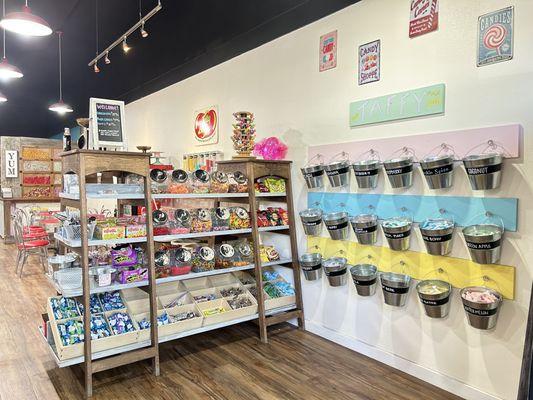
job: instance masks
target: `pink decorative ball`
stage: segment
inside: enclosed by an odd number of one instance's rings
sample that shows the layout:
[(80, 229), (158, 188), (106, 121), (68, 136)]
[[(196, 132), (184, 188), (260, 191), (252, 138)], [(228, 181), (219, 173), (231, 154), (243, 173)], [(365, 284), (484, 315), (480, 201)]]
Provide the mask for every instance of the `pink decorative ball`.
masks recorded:
[(280, 141), (277, 137), (268, 137), (255, 144), (254, 148), (253, 153), (258, 156), (262, 156), (266, 160), (280, 160), (285, 158), (288, 149), (286, 145)]

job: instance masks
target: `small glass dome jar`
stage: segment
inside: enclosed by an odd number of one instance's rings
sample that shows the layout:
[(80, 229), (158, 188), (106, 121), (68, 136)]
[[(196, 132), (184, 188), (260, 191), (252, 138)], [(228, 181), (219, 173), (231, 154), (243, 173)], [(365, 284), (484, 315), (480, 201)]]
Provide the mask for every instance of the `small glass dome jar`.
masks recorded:
[(191, 217), (189, 211), (185, 209), (176, 209), (173, 214), (174, 218), (170, 223), (171, 234), (186, 234), (190, 232), (191, 228)]
[(227, 243), (223, 243), (215, 246), (215, 269), (221, 269), (230, 268), (235, 266), (235, 262), (237, 258), (236, 252), (234, 248), (231, 244)]
[(215, 253), (213, 249), (208, 246), (197, 246), (194, 251), (192, 255), (192, 272), (201, 272), (210, 271), (215, 268)]
[(169, 180), (168, 179), (168, 175), (166, 171), (161, 169), (153, 169), (150, 171), (151, 189), (151, 193), (167, 193), (168, 189)]
[(198, 169), (192, 173), (191, 177), (192, 183), (192, 189), (193, 193), (202, 194), (209, 193), (210, 187), (210, 176), (208, 172), (202, 169)]
[(211, 175), (211, 183), (210, 192), (213, 193), (227, 193), (229, 190), (229, 180), (227, 174), (221, 171), (214, 171)]
[(213, 208), (211, 213), (212, 223), (212, 227), (214, 231), (220, 231), (229, 230), (230, 216), (230, 212), (228, 208), (224, 207), (219, 207), (217, 208)]
[(247, 239), (243, 239), (238, 241), (234, 246), (236, 250), (236, 253), (238, 257), (238, 261), (235, 264), (235, 266), (240, 266), (249, 265), (254, 263), (254, 259), (253, 248), (250, 243)]
[(232, 193), (246, 193), (248, 190), (248, 180), (245, 174), (239, 171), (234, 171), (229, 178), (229, 192)]
[(232, 207), (230, 210), (230, 229), (245, 229), (250, 228), (251, 224), (250, 222), (250, 218), (249, 214), (247, 210), (241, 207)]
[(202, 232), (207, 232), (212, 231), (212, 222), (211, 213), (209, 209), (205, 208), (199, 208), (191, 212), (191, 232), (195, 233)]
[(180, 169), (172, 170), (170, 182), (168, 189), (168, 193), (179, 194), (186, 194), (191, 192), (191, 183), (189, 178), (189, 174), (184, 170)]

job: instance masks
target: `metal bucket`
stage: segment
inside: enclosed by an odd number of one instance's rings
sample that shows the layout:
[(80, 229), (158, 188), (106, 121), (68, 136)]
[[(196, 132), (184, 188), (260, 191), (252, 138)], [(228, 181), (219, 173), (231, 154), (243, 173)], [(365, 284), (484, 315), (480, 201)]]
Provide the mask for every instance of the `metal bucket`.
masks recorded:
[(328, 279), (330, 286), (336, 287), (345, 285), (347, 281), (347, 274), (346, 274), (348, 267), (346, 258), (340, 257), (333, 257), (322, 261), (322, 265), (324, 272)]
[(346, 212), (336, 212), (325, 214), (323, 217), (324, 222), (332, 240), (346, 240), (349, 234), (348, 215)]
[(378, 180), (379, 172), (379, 161), (375, 160), (366, 160), (364, 161), (354, 162), (352, 166), (358, 187), (361, 189), (371, 189), (376, 188)]
[[(500, 307), (503, 300), (501, 294), (496, 291), (486, 287), (480, 287), (474, 286), (472, 287), (466, 287), (461, 290), (460, 293), (464, 309), (466, 313), (469, 325), (477, 329), (487, 330), (495, 328)], [(472, 301), (469, 297), (474, 292), (486, 294), (493, 297), (493, 301), (485, 302)]]
[(453, 183), (453, 171), (454, 167), (453, 158), (448, 155), (427, 157), (419, 162), (428, 185), (430, 189), (437, 189), (450, 188)]
[(425, 280), (418, 283), (416, 287), (419, 298), (424, 307), (427, 316), (433, 318), (443, 318), (447, 316), (449, 312), (450, 304), (451, 285), (447, 282), (440, 280)]
[(385, 303), (392, 306), (403, 307), (405, 304), (408, 297), (410, 287), (411, 277), (408, 275), (389, 272), (387, 273), (381, 273), (380, 276)]
[(401, 158), (392, 159), (388, 160), (383, 163), (392, 188), (407, 188), (412, 185), (413, 171), (413, 161), (411, 157), (399, 157)]
[(349, 163), (346, 159), (342, 161), (336, 161), (324, 166), (325, 171), (330, 183), (331, 187), (341, 187), (349, 185), (349, 176), (350, 178), (349, 169)]
[(376, 266), (369, 264), (358, 264), (350, 268), (351, 276), (357, 291), (358, 295), (363, 296), (371, 296), (375, 294), (377, 283), (377, 279), (378, 271)]
[(449, 254), (451, 250), (454, 228), (454, 224), (452, 220), (441, 218), (443, 219), (427, 219), (420, 224), (420, 231), (428, 253), (432, 255), (445, 255)]
[(501, 226), (490, 224), (479, 224), (465, 227), (462, 231), (464, 235), (466, 243), (473, 261), (480, 264), (495, 264), (500, 260), (501, 250), (501, 239), (503, 235), (503, 229)]
[(305, 235), (320, 236), (322, 229), (322, 214), (323, 216), (322, 210), (313, 208), (308, 209), (304, 210), (299, 213), (304, 230)]
[(498, 154), (482, 154), (480, 155), (472, 155), (464, 158), (463, 162), (470, 181), (471, 186), (473, 190), (484, 190), (495, 189), (500, 186), (501, 178), (501, 172), (503, 165), (503, 157)]
[(412, 223), (411, 219), (401, 218), (391, 218), (386, 220), (382, 222), (382, 227), (384, 234), (387, 239), (389, 246), (392, 250), (399, 251), (404, 251), (409, 249)]
[(305, 279), (309, 281), (313, 281), (321, 278), (322, 272), (321, 265), (322, 261), (322, 257), (320, 253), (304, 253), (299, 259), (300, 268), (302, 269)]
[(319, 188), (323, 188), (324, 166), (321, 164), (314, 164), (316, 165), (311, 165), (301, 168), (302, 173), (306, 182), (308, 188), (310, 189)]
[(376, 215), (370, 214), (361, 214), (350, 218), (350, 221), (355, 234), (359, 243), (363, 245), (372, 245), (376, 243), (377, 237), (378, 219)]

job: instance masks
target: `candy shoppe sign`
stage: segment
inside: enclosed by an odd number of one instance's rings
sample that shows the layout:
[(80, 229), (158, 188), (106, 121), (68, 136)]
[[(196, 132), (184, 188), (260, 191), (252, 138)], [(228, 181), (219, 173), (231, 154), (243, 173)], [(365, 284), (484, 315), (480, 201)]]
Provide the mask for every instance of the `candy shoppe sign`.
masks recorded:
[(409, 37), (412, 38), (434, 31), (438, 29), (438, 0), (411, 0), (409, 31)]
[(514, 7), (508, 7), (503, 9), (480, 16), (478, 20), (478, 47), (477, 66), (483, 66), (493, 64), (498, 62), (507, 61), (513, 58), (513, 37), (514, 31), (513, 27), (514, 15)]
[(218, 143), (218, 110), (216, 106), (214, 106), (195, 112), (194, 123), (194, 135), (197, 145), (205, 145)]
[(358, 80), (360, 85), (381, 80), (380, 79), (380, 39), (360, 46), (359, 47), (359, 76)]

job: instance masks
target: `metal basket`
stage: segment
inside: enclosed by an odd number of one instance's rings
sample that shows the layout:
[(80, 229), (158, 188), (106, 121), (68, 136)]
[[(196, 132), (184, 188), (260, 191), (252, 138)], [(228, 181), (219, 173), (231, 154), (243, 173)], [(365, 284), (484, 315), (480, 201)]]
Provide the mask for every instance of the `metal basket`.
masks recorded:
[(57, 284), (62, 290), (63, 294), (66, 295), (65, 292), (71, 290), (79, 290), (82, 285), (82, 268), (67, 268), (59, 270), (54, 273), (54, 277)]
[[(81, 225), (65, 225), (67, 226), (63, 226), (63, 230), (65, 238), (69, 240), (81, 240)], [(87, 228), (88, 232), (88, 240), (92, 240), (95, 229), (96, 224), (94, 222), (89, 224), (88, 224)]]

